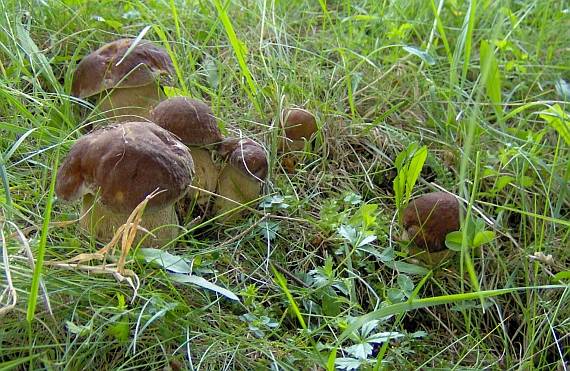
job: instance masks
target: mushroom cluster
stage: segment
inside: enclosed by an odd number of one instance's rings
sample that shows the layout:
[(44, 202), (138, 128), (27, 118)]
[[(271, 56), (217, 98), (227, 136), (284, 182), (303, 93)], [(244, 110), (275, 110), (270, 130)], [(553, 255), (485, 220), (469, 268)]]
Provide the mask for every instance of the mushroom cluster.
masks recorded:
[(172, 84), (174, 72), (172, 61), (165, 50), (146, 40), (121, 39), (109, 43), (84, 57), (78, 65), (73, 78), (72, 96), (93, 99), (109, 123), (85, 135), (75, 142), (57, 173), (56, 196), (65, 201), (82, 200), (81, 228), (100, 241), (108, 242), (129, 219), (130, 215), (144, 200), (148, 200), (138, 229), (149, 233), (137, 233), (137, 241), (144, 237), (146, 246), (161, 246), (177, 238), (180, 231), (177, 203), (198, 205), (202, 215), (206, 214), (211, 203), (214, 214), (228, 221), (243, 211), (245, 206), (260, 197), (262, 185), (268, 172), (268, 162), (264, 147), (250, 139), (224, 139), (211, 108), (205, 102), (184, 97), (167, 98), (162, 87)]

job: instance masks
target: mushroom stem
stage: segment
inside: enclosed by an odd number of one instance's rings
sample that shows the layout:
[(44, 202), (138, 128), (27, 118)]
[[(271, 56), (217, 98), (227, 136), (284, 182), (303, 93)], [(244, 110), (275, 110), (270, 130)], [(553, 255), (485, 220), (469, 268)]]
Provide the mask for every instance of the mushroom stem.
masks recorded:
[[(260, 196), (262, 185), (260, 181), (244, 173), (230, 164), (226, 164), (219, 176), (217, 193), (224, 196), (226, 198), (217, 197), (214, 206), (215, 215), (221, 215), (239, 206), (239, 204), (246, 204), (256, 199)], [(241, 214), (238, 212), (224, 217), (225, 221), (235, 220)]]
[(190, 146), (190, 149), (195, 168), (195, 176), (193, 179), (193, 186), (207, 191), (211, 193), (203, 192), (195, 189), (191, 190), (186, 197), (196, 201), (198, 205), (203, 206), (207, 204), (211, 196), (210, 194), (215, 192), (218, 180), (219, 168), (212, 159), (212, 155), (209, 150), (202, 148)]
[(99, 103), (99, 110), (108, 118), (118, 122), (139, 121), (143, 118), (149, 119), (149, 110), (166, 97), (158, 84), (154, 82), (143, 86), (124, 88), (116, 88), (112, 90), (101, 93), (101, 99)]
[[(86, 194), (83, 198), (81, 214), (83, 217), (80, 222), (80, 226), (84, 231), (102, 241), (110, 241), (113, 237), (117, 229), (127, 221), (129, 214), (116, 213), (112, 212), (106, 207), (95, 201), (95, 196), (91, 194)], [(151, 235), (147, 236), (143, 243), (147, 247), (160, 247), (173, 240), (179, 235), (178, 219), (173, 205), (153, 210), (145, 209), (140, 226), (152, 233), (155, 237)], [(147, 234), (141, 230), (139, 230), (133, 243), (136, 244)]]

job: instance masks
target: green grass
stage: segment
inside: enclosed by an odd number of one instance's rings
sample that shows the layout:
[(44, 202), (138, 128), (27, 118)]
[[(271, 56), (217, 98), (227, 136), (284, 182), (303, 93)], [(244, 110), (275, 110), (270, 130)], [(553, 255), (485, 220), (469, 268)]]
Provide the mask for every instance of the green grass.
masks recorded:
[[(314, 369), (361, 363), (361, 369), (491, 368), (496, 369), (565, 369), (570, 355), (570, 257), (570, 145), (567, 141), (568, 120), (548, 121), (555, 105), (568, 115), (570, 104), (555, 87), (560, 78), (570, 82), (569, 3), (562, 1), (349, 0), (309, 1), (57, 1), (32, 2), (0, 0), (0, 223), (3, 231), (0, 288), (0, 369), (161, 369)], [(240, 303), (195, 285), (177, 283), (163, 269), (136, 259), (126, 265), (141, 279), (137, 297), (129, 285), (110, 276), (59, 268), (40, 262), (61, 261), (100, 247), (79, 232), (77, 223), (61, 224), (79, 217), (79, 207), (54, 199), (52, 181), (57, 165), (81, 133), (88, 108), (69, 94), (74, 69), (81, 57), (104, 43), (120, 37), (135, 37), (150, 25), (144, 37), (165, 47), (175, 60), (178, 91), (210, 103), (226, 135), (247, 135), (264, 144), (272, 164), (265, 191), (275, 202), (229, 226), (212, 219), (190, 229), (169, 252), (191, 261), (194, 273), (239, 295)], [(444, 188), (472, 204), (467, 220), (485, 220), (484, 230), (495, 232), (492, 241), (472, 250), (465, 232), (460, 253), (436, 267), (422, 268), (405, 244), (399, 242), (398, 205), (393, 189), (397, 156), (412, 144), (427, 147), (427, 158), (411, 195)], [(295, 174), (287, 174), (277, 149), (279, 110), (294, 104), (315, 112), (320, 130), (313, 147), (300, 154)], [(366, 360), (350, 361), (352, 354), (373, 344), (374, 351)], [(370, 341), (382, 331), (404, 335), (388, 341)], [(34, 271), (26, 255), (26, 245), (40, 265)], [(531, 259), (538, 252), (552, 256), (552, 261)], [(10, 309), (12, 290), (18, 295), (16, 305)]]

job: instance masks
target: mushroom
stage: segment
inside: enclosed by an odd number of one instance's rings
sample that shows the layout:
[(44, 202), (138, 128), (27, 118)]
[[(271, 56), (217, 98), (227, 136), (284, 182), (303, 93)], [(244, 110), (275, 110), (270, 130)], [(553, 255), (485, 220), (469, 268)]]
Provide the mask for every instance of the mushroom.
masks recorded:
[(445, 238), (448, 233), (459, 230), (460, 226), (460, 215), (459, 204), (457, 200), (453, 195), (443, 192), (434, 192), (422, 196), (410, 202), (403, 212), (403, 225), (407, 235), (417, 246), (425, 249), (429, 252), (438, 252), (445, 249)]
[(116, 230), (125, 223), (129, 215), (146, 196), (158, 189), (159, 193), (147, 203), (140, 226), (153, 233), (157, 238), (145, 240), (152, 246), (160, 246), (176, 238), (178, 234), (178, 222), (173, 203), (185, 195), (192, 181), (193, 173), (193, 163), (190, 151), (169, 132), (150, 122), (129, 122), (96, 130), (76, 141), (58, 171), (56, 182), (56, 196), (66, 201), (83, 200), (81, 226), (86, 231), (100, 240), (107, 242), (111, 240)]
[[(268, 161), (263, 147), (254, 141), (249, 139), (241, 139), (231, 138), (223, 141), (219, 150), (222, 157), (226, 159), (226, 163), (221, 172), (218, 180), (217, 195), (214, 206), (215, 215), (220, 215), (256, 199), (260, 196), (263, 181), (267, 175), (268, 171)], [(242, 213), (236, 213), (224, 219), (229, 221)]]
[(174, 97), (161, 102), (151, 112), (150, 118), (155, 123), (179, 137), (182, 142), (190, 148), (194, 162), (196, 175), (192, 186), (208, 191), (203, 193), (196, 189), (190, 191), (189, 195), (201, 206), (207, 205), (211, 194), (215, 192), (219, 173), (219, 168), (212, 159), (212, 154), (211, 150), (219, 145), (223, 139), (212, 111), (208, 105), (201, 101), (184, 97)]
[(167, 51), (148, 41), (142, 40), (129, 52), (134, 40), (130, 39), (119, 39), (105, 45), (84, 57), (78, 65), (73, 77), (71, 95), (81, 98), (97, 96), (100, 110), (109, 118), (119, 122), (140, 120), (148, 117), (150, 109), (165, 97), (161, 85), (171, 85), (174, 74), (174, 67)]
[(304, 149), (305, 141), (309, 141), (313, 135), (318, 129), (314, 115), (306, 110), (298, 108), (289, 108), (283, 110), (281, 114), (281, 125), (285, 134), (282, 140), (279, 144), (279, 149), (282, 151), (300, 151)]

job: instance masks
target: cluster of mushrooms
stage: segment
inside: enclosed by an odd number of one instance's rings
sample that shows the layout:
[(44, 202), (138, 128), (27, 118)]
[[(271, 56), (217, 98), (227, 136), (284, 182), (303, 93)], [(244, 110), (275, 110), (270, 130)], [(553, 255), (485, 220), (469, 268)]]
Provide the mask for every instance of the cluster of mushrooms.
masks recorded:
[[(107, 44), (83, 58), (73, 75), (72, 94), (80, 99), (93, 99), (111, 124), (95, 130), (79, 139), (73, 146), (57, 173), (56, 192), (58, 198), (68, 201), (82, 200), (81, 228), (100, 241), (110, 241), (118, 228), (125, 223), (133, 210), (153, 192), (158, 192), (147, 204), (140, 226), (152, 234), (146, 245), (161, 246), (177, 238), (180, 232), (179, 221), (180, 205), (197, 207), (205, 214), (210, 211), (220, 218), (235, 218), (245, 205), (259, 198), (264, 180), (268, 173), (268, 161), (264, 148), (253, 140), (245, 138), (223, 138), (211, 109), (205, 102), (185, 97), (166, 98), (163, 87), (173, 84), (174, 68), (170, 58), (165, 50), (146, 40), (121, 39)], [(445, 250), (445, 234), (459, 229), (459, 204), (454, 196), (443, 192), (434, 192), (412, 200), (403, 213), (404, 237), (430, 253)], [(299, 108), (283, 109), (280, 120), (284, 134), (278, 145), (279, 150), (286, 153), (301, 150), (318, 129), (315, 118), (311, 113)]]
[[(133, 210), (151, 194), (156, 193), (147, 203), (139, 226), (151, 233), (144, 244), (152, 246), (161, 246), (177, 238), (180, 231), (178, 214), (182, 206), (196, 206), (205, 213), (210, 212), (226, 220), (234, 218), (243, 211), (243, 206), (259, 198), (264, 180), (268, 172), (268, 161), (264, 148), (253, 140), (245, 138), (223, 138), (211, 109), (205, 102), (185, 97), (166, 98), (163, 87), (173, 85), (174, 67), (167, 51), (146, 40), (121, 39), (109, 43), (84, 57), (78, 65), (73, 77), (72, 96), (93, 100), (106, 117), (104, 125), (85, 135), (75, 142), (58, 171), (56, 183), (56, 196), (66, 201), (82, 200), (81, 228), (100, 241), (110, 241), (119, 227), (125, 223)], [(296, 148), (317, 129), (313, 115), (310, 131), (294, 128), (290, 134), (287, 129), (281, 149)], [(285, 110), (284, 126), (292, 125), (308, 112), (300, 109)]]

